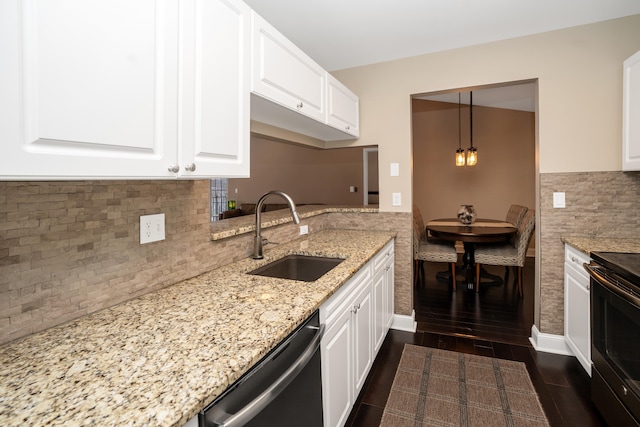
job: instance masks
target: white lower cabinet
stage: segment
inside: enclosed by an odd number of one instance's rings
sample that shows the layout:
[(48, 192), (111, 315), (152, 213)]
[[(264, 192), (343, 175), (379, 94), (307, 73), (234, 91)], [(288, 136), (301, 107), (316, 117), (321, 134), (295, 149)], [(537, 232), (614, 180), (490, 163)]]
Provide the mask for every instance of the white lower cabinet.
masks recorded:
[(590, 325), (590, 279), (583, 267), (583, 263), (588, 263), (591, 259), (581, 252), (568, 245), (565, 245), (564, 281), (565, 287), (564, 303), (565, 317), (565, 341), (587, 373), (591, 376), (591, 348)]
[(348, 310), (344, 310), (332, 322), (331, 328), (326, 331), (321, 344), (323, 403), (324, 426), (342, 426), (346, 421), (354, 403), (353, 392), (354, 386), (353, 353), (351, 349), (353, 341), (352, 313)]
[(373, 281), (374, 311), (374, 351), (377, 353), (380, 348), (393, 319), (394, 303), (394, 247), (392, 241), (373, 259), (373, 266), (374, 270)]
[(393, 240), (326, 302), (320, 307), (320, 319), (327, 326), (321, 344), (324, 425), (334, 427), (344, 425), (363, 386), (377, 353), (390, 325), (393, 313), (393, 300), (387, 301), (393, 290), (389, 291), (389, 287), (393, 287), (393, 267), (387, 268), (389, 264), (393, 265)]

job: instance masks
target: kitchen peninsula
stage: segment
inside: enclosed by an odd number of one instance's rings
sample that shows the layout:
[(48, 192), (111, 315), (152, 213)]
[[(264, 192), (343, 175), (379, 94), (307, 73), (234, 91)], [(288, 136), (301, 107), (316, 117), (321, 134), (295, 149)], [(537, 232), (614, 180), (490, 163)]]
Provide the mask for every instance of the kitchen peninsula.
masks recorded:
[[(83, 425), (142, 425), (179, 426), (184, 424), (246, 371), (304, 320), (396, 236), (393, 232), (341, 230), (324, 230), (265, 250), (265, 260), (243, 259), (171, 286), (76, 320), (12, 342), (0, 347), (0, 394), (0, 425)], [(249, 271), (291, 253), (344, 258), (343, 262), (317, 281), (309, 283), (247, 275)]]

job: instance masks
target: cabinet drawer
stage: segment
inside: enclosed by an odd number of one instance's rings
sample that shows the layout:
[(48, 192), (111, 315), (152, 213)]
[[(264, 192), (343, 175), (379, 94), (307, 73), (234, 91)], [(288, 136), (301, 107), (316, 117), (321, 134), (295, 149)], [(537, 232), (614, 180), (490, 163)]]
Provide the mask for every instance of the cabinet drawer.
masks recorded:
[(570, 266), (574, 268), (578, 273), (585, 277), (588, 277), (588, 275), (584, 269), (583, 264), (590, 262), (590, 257), (584, 253), (573, 247), (567, 244), (565, 246), (565, 263)]
[(370, 286), (372, 274), (370, 264), (366, 264), (362, 269), (326, 301), (320, 308), (320, 318), (321, 322), (325, 323), (327, 328), (331, 327), (332, 323), (339, 314), (343, 311), (345, 306), (352, 304), (357, 292), (364, 286)]
[(374, 256), (373, 261), (374, 274), (380, 271), (385, 265), (388, 259), (394, 254), (394, 250), (393, 241), (386, 245), (379, 253)]

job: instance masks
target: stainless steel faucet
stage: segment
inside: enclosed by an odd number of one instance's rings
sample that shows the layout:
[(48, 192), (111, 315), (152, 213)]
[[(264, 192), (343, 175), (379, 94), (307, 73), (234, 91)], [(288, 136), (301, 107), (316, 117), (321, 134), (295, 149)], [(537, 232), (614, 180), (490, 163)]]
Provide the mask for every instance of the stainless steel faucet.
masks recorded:
[(294, 203), (290, 196), (283, 192), (279, 191), (269, 191), (260, 198), (256, 206), (255, 213), (256, 221), (254, 241), (254, 246), (253, 259), (263, 259), (263, 240), (261, 236), (261, 213), (262, 207), (266, 198), (271, 195), (278, 195), (285, 199), (288, 204), (291, 211), (292, 217), (295, 224), (299, 224), (300, 220)]

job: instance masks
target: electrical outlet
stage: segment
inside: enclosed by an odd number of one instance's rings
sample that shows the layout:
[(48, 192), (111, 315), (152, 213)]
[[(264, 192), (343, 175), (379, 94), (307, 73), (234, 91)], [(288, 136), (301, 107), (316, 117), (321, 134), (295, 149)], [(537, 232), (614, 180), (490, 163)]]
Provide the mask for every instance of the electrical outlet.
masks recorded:
[(165, 214), (156, 214), (152, 215), (146, 215), (140, 216), (140, 245), (157, 241), (165, 240)]
[(401, 206), (401, 193), (392, 193), (392, 205), (395, 206)]
[(305, 235), (309, 233), (308, 225), (300, 225), (300, 235)]

